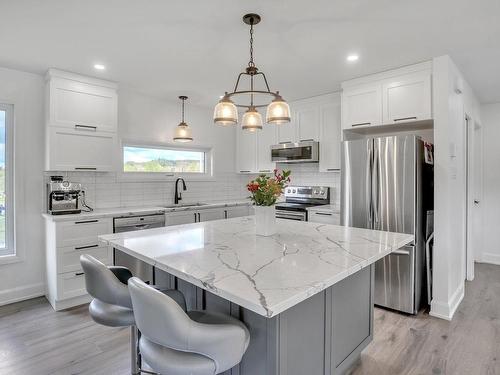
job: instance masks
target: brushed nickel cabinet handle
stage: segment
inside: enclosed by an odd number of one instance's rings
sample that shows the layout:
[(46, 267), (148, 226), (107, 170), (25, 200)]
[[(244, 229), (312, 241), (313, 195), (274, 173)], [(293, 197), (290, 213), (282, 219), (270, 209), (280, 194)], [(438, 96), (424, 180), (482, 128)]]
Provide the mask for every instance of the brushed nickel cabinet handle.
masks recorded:
[(314, 214), (319, 215), (326, 216), (330, 216), (334, 215), (332, 213), (318, 212), (314, 212)]
[(98, 169), (95, 167), (76, 167), (73, 169), (78, 170), (85, 170), (94, 171)]
[(73, 222), (76, 224), (94, 223), (99, 222), (99, 220), (85, 220), (83, 221), (79, 221)]
[(328, 168), (325, 170), (330, 171), (337, 171), (341, 169), (339, 168)]
[(365, 123), (361, 123), (351, 124), (351, 127), (354, 127), (366, 125), (371, 125), (371, 122), (363, 122)]
[(246, 170), (241, 170), (238, 172), (243, 173), (249, 173), (252, 171)]
[(78, 124), (74, 124), (76, 125), (74, 126), (76, 130), (86, 130), (95, 131), (97, 130), (97, 126), (91, 126)]
[(417, 117), (416, 116), (412, 116), (412, 117), (399, 118), (392, 120), (395, 122), (409, 120), (417, 120)]
[(75, 276), (79, 276), (84, 275), (84, 272), (79, 272), (75, 273)]

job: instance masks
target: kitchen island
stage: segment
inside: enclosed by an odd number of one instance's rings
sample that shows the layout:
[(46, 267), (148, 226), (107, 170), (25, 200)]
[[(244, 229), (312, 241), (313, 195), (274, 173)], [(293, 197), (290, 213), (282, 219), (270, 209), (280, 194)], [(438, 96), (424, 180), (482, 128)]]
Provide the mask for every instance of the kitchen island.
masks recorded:
[(205, 309), (233, 315), (249, 326), (251, 337), (250, 345), (240, 365), (227, 373), (234, 375), (320, 375), (344, 373), (359, 357), (361, 352), (372, 339), (373, 329), (373, 300), (374, 262), (414, 240), (411, 235), (288, 220), (278, 220), (278, 233), (269, 237), (255, 236), (255, 217), (243, 217), (233, 219), (174, 226), (143, 231), (101, 236), (100, 240), (154, 266), (157, 270), (156, 283), (184, 292), (189, 309)]

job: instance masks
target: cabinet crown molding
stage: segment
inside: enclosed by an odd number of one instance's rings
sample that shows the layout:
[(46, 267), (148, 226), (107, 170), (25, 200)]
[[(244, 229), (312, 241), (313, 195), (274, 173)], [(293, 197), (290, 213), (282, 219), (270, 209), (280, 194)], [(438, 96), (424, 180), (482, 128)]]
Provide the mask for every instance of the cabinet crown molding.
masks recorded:
[(360, 77), (345, 81), (341, 83), (342, 89), (349, 88), (364, 84), (376, 83), (383, 80), (418, 72), (427, 71), (430, 73), (432, 72), (432, 61), (427, 61), (419, 63), (410, 65), (373, 74)]
[(53, 68), (49, 68), (44, 79), (49, 82), (51, 78), (61, 78), (79, 82), (92, 85), (110, 88), (115, 90), (118, 89), (118, 84), (114, 82), (91, 77), (78, 74), (57, 69)]

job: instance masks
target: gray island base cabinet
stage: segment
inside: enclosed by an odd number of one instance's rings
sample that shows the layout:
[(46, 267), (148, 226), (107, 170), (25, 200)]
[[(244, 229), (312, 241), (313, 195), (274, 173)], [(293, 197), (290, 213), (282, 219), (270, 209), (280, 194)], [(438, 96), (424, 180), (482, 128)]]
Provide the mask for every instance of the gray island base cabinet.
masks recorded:
[(245, 323), (250, 331), (251, 338), (249, 347), (240, 365), (224, 373), (226, 375), (328, 375), (343, 374), (358, 361), (362, 350), (372, 341), (373, 331), (373, 304), (374, 266), (371, 265), (317, 294), (273, 317), (268, 318), (230, 302), (207, 291), (156, 268), (156, 284), (180, 290), (186, 297), (188, 309), (200, 309), (232, 315)]
[(156, 284), (176, 289), (186, 295), (188, 309), (202, 309), (231, 315), (244, 322), (250, 330), (250, 345), (240, 364), (224, 375), (329, 375), (344, 374), (358, 359), (361, 352), (372, 339), (373, 326), (374, 264), (380, 259), (415, 239), (412, 235), (316, 223), (277, 220), (277, 233), (267, 237), (255, 235), (255, 216), (180, 225), (134, 232), (100, 236), (100, 241), (156, 267)]

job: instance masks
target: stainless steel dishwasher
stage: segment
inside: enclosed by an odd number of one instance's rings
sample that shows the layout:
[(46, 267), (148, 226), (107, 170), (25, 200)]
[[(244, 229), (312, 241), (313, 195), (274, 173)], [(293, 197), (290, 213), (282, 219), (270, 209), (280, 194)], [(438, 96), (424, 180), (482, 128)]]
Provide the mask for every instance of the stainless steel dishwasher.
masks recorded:
[[(114, 218), (114, 233), (118, 233), (143, 230), (165, 226), (165, 215), (162, 213), (156, 213), (147, 215), (118, 217)], [(114, 247), (113, 258), (115, 265), (127, 267), (131, 271), (134, 276), (138, 277), (147, 283), (154, 284), (155, 278), (153, 266), (149, 265), (146, 263), (115, 248)]]

